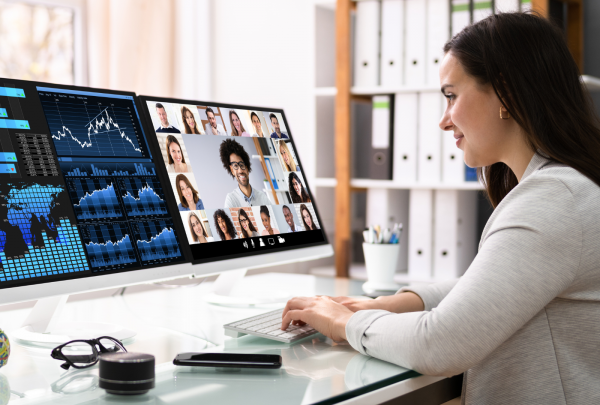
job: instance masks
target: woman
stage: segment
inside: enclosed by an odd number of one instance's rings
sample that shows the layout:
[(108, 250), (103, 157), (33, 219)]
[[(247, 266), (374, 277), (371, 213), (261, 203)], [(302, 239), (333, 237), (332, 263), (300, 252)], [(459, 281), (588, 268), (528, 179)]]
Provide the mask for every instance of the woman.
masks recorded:
[(305, 230), (307, 231), (310, 230), (319, 230), (318, 226), (314, 223), (311, 213), (308, 208), (305, 204), (301, 204), (300, 206), (300, 210)]
[(280, 234), (280, 232), (278, 229), (272, 228), (271, 224), (270, 213), (268, 207), (264, 205), (260, 207), (260, 214), (262, 223), (265, 229), (261, 233), (262, 236)]
[(245, 131), (245, 130), (238, 115), (234, 110), (230, 110), (229, 113), (230, 122), (232, 129), (231, 135), (234, 136), (239, 136), (250, 137), (251, 135)]
[(282, 165), (285, 172), (286, 171), (295, 172), (299, 170), (285, 141), (279, 141), (279, 148), (282, 161)]
[(405, 287), (396, 295), (363, 302), (344, 297), (292, 298), (284, 311), (282, 329), (292, 321), (306, 322), (335, 340), (346, 340), (360, 352), (430, 375), (449, 376), (464, 373), (463, 400), (466, 404), (495, 403), (583, 404), (598, 403), (600, 328), (600, 248), (600, 129), (592, 105), (560, 29), (547, 20), (532, 14), (511, 13), (494, 15), (465, 28), (445, 45), (445, 55), (440, 68), (440, 83), (448, 104), (439, 126), (452, 133), (467, 165), (479, 168), (479, 176), (495, 209), (483, 231), (477, 255), (461, 279), (423, 286)]
[(216, 228), (220, 238), (222, 241), (235, 239), (237, 236), (234, 225), (228, 215), (221, 208), (215, 211), (213, 216), (215, 228)]
[(168, 173), (187, 173), (189, 170), (182, 152), (182, 148), (177, 139), (174, 135), (168, 135), (166, 138), (166, 146), (168, 157), (168, 163), (167, 167)]
[(238, 212), (238, 221), (240, 225), (241, 229), (241, 238), (257, 237), (260, 236), (246, 212), (243, 208), (240, 208)]
[(194, 116), (191, 110), (187, 106), (182, 106), (181, 111), (182, 121), (184, 125), (184, 134), (202, 134), (199, 130)]
[(178, 205), (179, 211), (204, 210), (203, 201), (199, 198), (197, 190), (195, 190), (188, 178), (184, 174), (180, 174), (176, 176), (175, 183), (177, 186), (177, 190), (179, 198), (180, 203)]
[(251, 112), (251, 117), (252, 125), (253, 125), (255, 129), (255, 133), (251, 136), (264, 137), (264, 135), (262, 129), (262, 125), (260, 120), (258, 116), (255, 112)]
[(208, 236), (204, 228), (200, 219), (195, 212), (190, 212), (188, 219), (188, 223), (191, 235), (195, 243), (208, 243), (207, 238)]
[(302, 184), (298, 175), (294, 172), (290, 172), (288, 178), (289, 188), (289, 192), (292, 197), (292, 203), (307, 203), (311, 202), (311, 200)]

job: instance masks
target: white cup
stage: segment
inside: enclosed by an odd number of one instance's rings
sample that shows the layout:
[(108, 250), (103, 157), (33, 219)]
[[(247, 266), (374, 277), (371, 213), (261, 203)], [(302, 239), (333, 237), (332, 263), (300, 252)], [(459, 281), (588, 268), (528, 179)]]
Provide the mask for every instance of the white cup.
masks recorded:
[(365, 293), (370, 294), (376, 291), (396, 291), (401, 287), (394, 282), (394, 277), (400, 251), (400, 244), (377, 244), (363, 243), (363, 248), (366, 266), (368, 281), (362, 287)]

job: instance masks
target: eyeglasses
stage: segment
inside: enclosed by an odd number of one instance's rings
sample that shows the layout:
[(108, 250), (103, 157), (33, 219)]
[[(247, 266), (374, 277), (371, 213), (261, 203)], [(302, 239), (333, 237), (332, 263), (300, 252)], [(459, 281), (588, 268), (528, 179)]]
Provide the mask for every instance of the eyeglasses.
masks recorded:
[(246, 164), (242, 162), (230, 162), (230, 166), (235, 170), (242, 169), (240, 170), (245, 170), (246, 168)]
[(249, 220), (245, 218), (242, 218), (240, 221), (240, 223), (245, 223), (249, 222)]
[(97, 363), (99, 354), (104, 353), (111, 353), (120, 351), (127, 352), (122, 343), (117, 339), (107, 336), (103, 336), (95, 339), (85, 340), (74, 340), (63, 344), (53, 349), (50, 356), (54, 359), (65, 361), (65, 363), (61, 364), (61, 368), (68, 370), (71, 366), (77, 369), (81, 369), (93, 366)]

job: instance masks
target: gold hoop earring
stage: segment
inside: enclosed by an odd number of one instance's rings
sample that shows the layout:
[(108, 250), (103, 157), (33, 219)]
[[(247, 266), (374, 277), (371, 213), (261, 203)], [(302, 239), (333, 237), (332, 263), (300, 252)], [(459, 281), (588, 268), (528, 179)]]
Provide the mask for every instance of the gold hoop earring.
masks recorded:
[(501, 119), (506, 120), (511, 118), (510, 113), (506, 110), (505, 109), (506, 114), (506, 118), (504, 115), (503, 117), (503, 108), (501, 105), (499, 113)]

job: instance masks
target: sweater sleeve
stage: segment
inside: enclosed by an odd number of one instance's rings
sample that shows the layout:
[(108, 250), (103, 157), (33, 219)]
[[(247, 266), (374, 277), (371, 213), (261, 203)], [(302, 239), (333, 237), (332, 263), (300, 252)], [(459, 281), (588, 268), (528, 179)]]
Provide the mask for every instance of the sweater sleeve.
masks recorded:
[(579, 265), (582, 248), (582, 225), (572, 194), (560, 180), (543, 177), (519, 186), (506, 197), (484, 237), (480, 251), (465, 274), (461, 277), (437, 306), (433, 307), (444, 292), (441, 286), (420, 290), (429, 311), (395, 314), (379, 310), (355, 312), (345, 327), (349, 343), (358, 351), (428, 375), (456, 375), (478, 364), (523, 326), (574, 281)]

